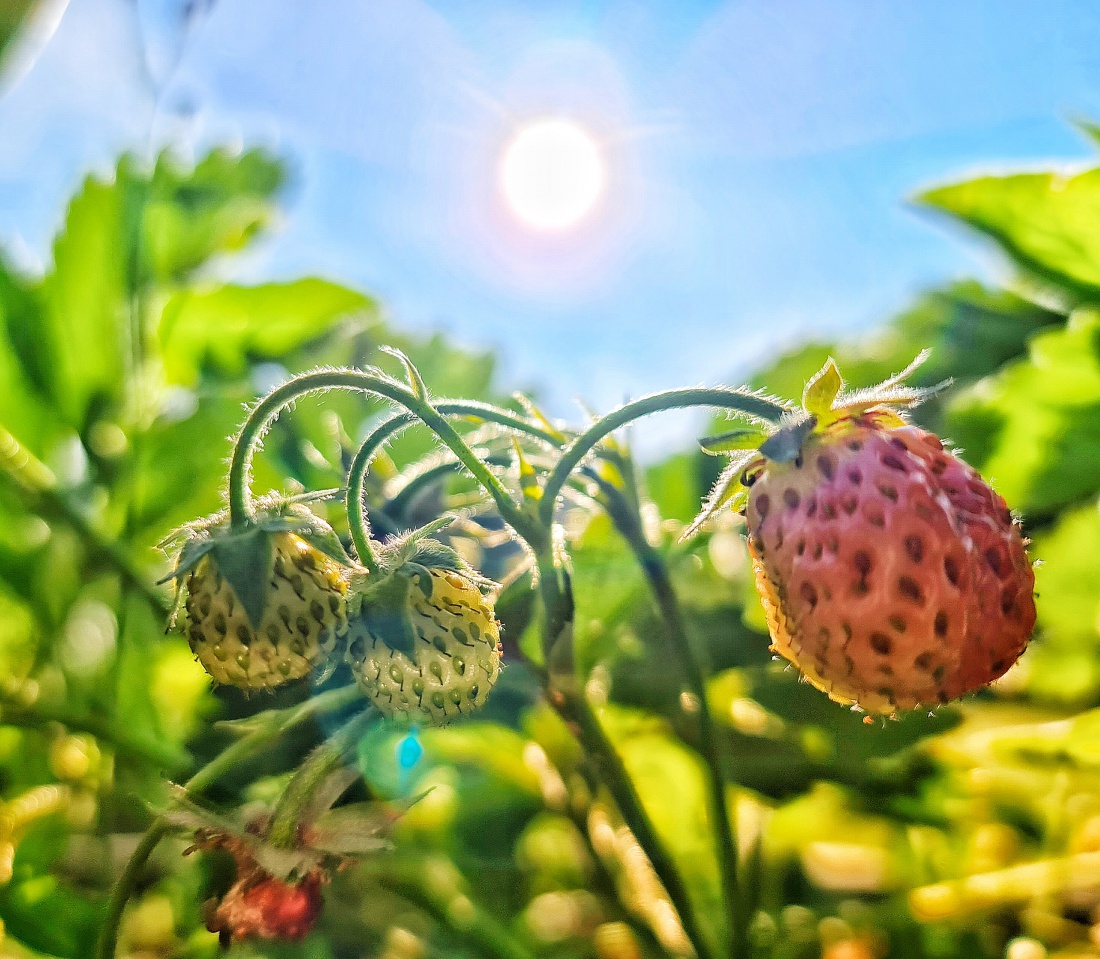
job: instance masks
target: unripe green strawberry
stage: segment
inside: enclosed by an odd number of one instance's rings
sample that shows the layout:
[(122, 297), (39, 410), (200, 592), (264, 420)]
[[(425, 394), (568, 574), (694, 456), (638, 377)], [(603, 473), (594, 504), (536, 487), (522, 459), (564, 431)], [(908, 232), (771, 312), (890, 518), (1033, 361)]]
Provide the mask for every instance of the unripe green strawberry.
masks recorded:
[(1000, 496), (973, 470), (930, 433), (905, 423), (888, 405), (920, 399), (920, 393), (899, 386), (900, 376), (877, 389), (838, 399), (841, 380), (829, 364), (807, 390), (806, 411), (739, 460), (741, 482), (749, 488), (745, 514), (757, 585), (767, 614), (773, 650), (797, 666), (808, 680), (834, 699), (879, 714), (947, 702), (982, 687), (1003, 674), (1021, 656), (1035, 624), (1034, 577), (1020, 530)]
[(351, 596), (347, 641), (347, 660), (360, 686), (384, 715), (443, 724), (482, 707), (500, 672), (499, 628), (490, 600), (484, 596), (475, 578), (462, 569), (407, 562), (388, 575), (388, 583)]
[(249, 690), (269, 689), (306, 675), (334, 650), (337, 637), (346, 630), (346, 569), (336, 560), (338, 544), (327, 524), (298, 506), (270, 510), (243, 531), (231, 529), (221, 520), (202, 526), (184, 548), (174, 575), (180, 580), (183, 612), (180, 626), (198, 660), (217, 683)]

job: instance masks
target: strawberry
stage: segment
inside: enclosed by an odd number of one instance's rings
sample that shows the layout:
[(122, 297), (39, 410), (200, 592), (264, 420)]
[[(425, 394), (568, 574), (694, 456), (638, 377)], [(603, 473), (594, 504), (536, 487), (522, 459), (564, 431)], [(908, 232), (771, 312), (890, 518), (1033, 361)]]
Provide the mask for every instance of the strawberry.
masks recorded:
[(313, 927), (321, 913), (323, 902), (321, 891), (322, 879), (320, 872), (313, 872), (300, 882), (287, 882), (256, 870), (237, 880), (221, 900), (207, 910), (206, 922), (209, 931), (219, 933), (226, 945), (248, 939), (300, 941)]
[(380, 578), (360, 577), (351, 590), (346, 658), (361, 688), (384, 715), (407, 719), (418, 718), (441, 724), (482, 707), (500, 672), (499, 628), (491, 602), (482, 592), (483, 581), (448, 548), (432, 540), (419, 539), (390, 547)]
[(300, 505), (270, 502), (255, 521), (240, 529), (231, 528), (222, 515), (189, 528), (173, 576), (179, 581), (183, 612), (181, 627), (199, 661), (216, 682), (249, 690), (268, 689), (304, 676), (334, 650), (337, 638), (346, 628), (346, 558), (331, 528)]
[(803, 410), (758, 446), (734, 458), (741, 489), (731, 495), (729, 470), (707, 507), (733, 497), (744, 502), (750, 552), (775, 651), (799, 668), (807, 680), (836, 700), (879, 714), (948, 702), (985, 685), (1003, 674), (1022, 654), (1035, 623), (1034, 577), (1020, 530), (1005, 503), (978, 474), (930, 433), (905, 423), (890, 405), (910, 405), (924, 394), (900, 385), (903, 373), (877, 388), (843, 397), (840, 377), (831, 361), (807, 388)]

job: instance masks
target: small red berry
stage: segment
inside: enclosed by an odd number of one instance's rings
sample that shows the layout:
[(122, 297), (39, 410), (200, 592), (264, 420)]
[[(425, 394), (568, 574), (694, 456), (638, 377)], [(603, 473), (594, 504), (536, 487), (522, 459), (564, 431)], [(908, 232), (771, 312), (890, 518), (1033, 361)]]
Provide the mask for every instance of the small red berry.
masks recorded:
[(220, 933), (223, 940), (228, 943), (251, 939), (297, 941), (305, 937), (314, 926), (322, 910), (321, 879), (320, 873), (312, 873), (299, 883), (290, 883), (257, 871), (237, 882), (214, 907), (208, 917), (207, 926), (211, 931)]
[(1003, 674), (1022, 654), (1035, 623), (1034, 578), (1019, 528), (1003, 501), (973, 469), (947, 450), (933, 434), (871, 411), (838, 417), (804, 436), (797, 455), (782, 463), (763, 458), (750, 466), (754, 479), (749, 493), (746, 518), (757, 583), (767, 614), (774, 650), (797, 666), (808, 680), (833, 698), (881, 714), (947, 702), (983, 686)]

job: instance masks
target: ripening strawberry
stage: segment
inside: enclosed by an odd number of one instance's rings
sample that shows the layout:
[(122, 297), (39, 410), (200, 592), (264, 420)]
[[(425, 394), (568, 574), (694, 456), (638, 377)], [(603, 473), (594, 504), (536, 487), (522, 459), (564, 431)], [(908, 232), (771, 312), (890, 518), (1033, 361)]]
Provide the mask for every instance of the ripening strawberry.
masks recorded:
[(180, 582), (183, 615), (179, 624), (197, 658), (215, 682), (248, 690), (269, 689), (306, 675), (335, 648), (337, 637), (346, 629), (346, 570), (337, 558), (343, 553), (330, 527), (300, 506), (269, 507), (258, 519), (243, 530), (231, 528), (221, 517), (195, 528), (183, 548), (174, 575)]
[(235, 883), (222, 899), (208, 909), (207, 926), (210, 931), (218, 933), (226, 945), (251, 939), (278, 941), (298, 941), (305, 937), (315, 924), (322, 910), (323, 902), (321, 873), (317, 870), (298, 883), (281, 880), (258, 870)]
[(838, 399), (842, 381), (831, 362), (807, 388), (804, 413), (736, 461), (741, 482), (748, 490), (745, 514), (757, 585), (765, 608), (775, 651), (798, 667), (809, 681), (835, 699), (877, 714), (947, 702), (986, 685), (1003, 674), (1021, 656), (1035, 624), (1034, 577), (1021, 532), (1002, 498), (973, 470), (930, 433), (905, 423), (889, 406), (916, 402), (922, 393), (900, 386), (900, 375), (878, 388)]
[(452, 552), (432, 541), (420, 541), (417, 553), (405, 559), (377, 585), (364, 580), (360, 589), (351, 591), (346, 658), (361, 688), (384, 715), (442, 724), (482, 707), (500, 672), (499, 628), (490, 600), (482, 593), (478, 578), (466, 569)]

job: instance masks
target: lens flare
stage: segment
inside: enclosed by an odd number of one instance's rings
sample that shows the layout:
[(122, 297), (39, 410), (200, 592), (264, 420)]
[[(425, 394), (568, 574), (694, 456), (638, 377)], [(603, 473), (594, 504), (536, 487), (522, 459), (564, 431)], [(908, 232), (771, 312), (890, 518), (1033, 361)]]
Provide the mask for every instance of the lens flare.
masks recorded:
[(577, 123), (563, 119), (543, 119), (526, 124), (506, 146), (501, 165), (501, 185), (509, 209), (525, 225), (540, 231), (564, 231), (580, 223), (595, 206), (604, 188), (605, 178), (604, 162), (596, 140)]

